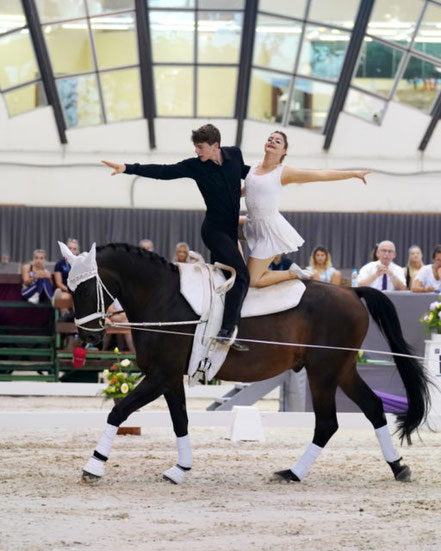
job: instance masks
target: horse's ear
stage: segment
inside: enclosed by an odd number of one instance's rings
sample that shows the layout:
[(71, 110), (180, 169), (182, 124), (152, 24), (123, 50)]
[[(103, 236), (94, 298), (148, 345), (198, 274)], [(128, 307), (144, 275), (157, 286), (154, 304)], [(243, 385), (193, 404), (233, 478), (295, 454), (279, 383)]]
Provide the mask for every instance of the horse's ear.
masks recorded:
[(63, 257), (66, 258), (70, 265), (71, 264), (72, 264), (74, 260), (78, 259), (77, 258), (63, 242), (58, 241), (59, 246)]
[(96, 244), (95, 241), (92, 245), (90, 250), (88, 254), (95, 260), (96, 258)]

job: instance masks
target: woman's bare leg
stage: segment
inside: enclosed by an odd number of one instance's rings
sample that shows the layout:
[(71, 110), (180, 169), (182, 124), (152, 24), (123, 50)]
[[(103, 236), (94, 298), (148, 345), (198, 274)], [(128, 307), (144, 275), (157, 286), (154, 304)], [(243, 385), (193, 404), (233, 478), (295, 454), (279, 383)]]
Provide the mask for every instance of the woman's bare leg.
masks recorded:
[(248, 268), (250, 276), (250, 287), (263, 287), (284, 281), (298, 278), (292, 271), (288, 270), (278, 271), (268, 270), (268, 267), (274, 259), (274, 256), (266, 259), (259, 259), (250, 257), (248, 261)]

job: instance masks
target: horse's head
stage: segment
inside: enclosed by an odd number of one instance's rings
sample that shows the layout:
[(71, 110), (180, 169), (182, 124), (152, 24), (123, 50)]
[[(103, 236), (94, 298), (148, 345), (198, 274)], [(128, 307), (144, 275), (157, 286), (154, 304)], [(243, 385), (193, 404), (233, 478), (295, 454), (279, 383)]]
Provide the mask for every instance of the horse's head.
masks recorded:
[(75, 323), (79, 330), (79, 334), (81, 339), (92, 344), (97, 344), (102, 340), (104, 333), (104, 323), (108, 306), (114, 301), (114, 298), (109, 292), (103, 283), (98, 273), (98, 268), (96, 260), (96, 247), (95, 242), (92, 246), (90, 251), (83, 253), (78, 256), (73, 255), (64, 243), (58, 242), (62, 253), (71, 266), (67, 282), (69, 290), (72, 294), (75, 308)]

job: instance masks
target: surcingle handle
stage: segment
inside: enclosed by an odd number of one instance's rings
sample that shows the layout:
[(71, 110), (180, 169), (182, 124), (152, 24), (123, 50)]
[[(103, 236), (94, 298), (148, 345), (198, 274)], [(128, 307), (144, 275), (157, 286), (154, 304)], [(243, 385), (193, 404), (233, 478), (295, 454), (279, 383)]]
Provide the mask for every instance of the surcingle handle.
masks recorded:
[(215, 262), (214, 265), (215, 268), (227, 271), (231, 273), (231, 276), (223, 283), (216, 288), (215, 289), (216, 293), (220, 294), (228, 292), (234, 284), (236, 276), (236, 270), (230, 266), (217, 262)]

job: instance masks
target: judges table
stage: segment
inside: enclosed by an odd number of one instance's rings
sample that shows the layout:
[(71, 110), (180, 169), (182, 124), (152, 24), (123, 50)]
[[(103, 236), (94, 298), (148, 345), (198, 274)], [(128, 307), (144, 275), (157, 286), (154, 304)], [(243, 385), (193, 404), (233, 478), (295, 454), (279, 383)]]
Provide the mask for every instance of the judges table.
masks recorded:
[[(397, 310), (404, 336), (406, 340), (413, 348), (417, 356), (424, 356), (424, 340), (430, 338), (430, 335), (420, 321), (421, 316), (429, 310), (429, 305), (433, 302), (441, 299), (440, 295), (435, 293), (413, 293), (410, 291), (385, 291), (384, 293), (394, 304)], [(390, 351), (389, 346), (371, 317), (368, 332), (362, 345), (362, 349), (371, 350)], [(394, 359), (390, 356), (376, 355), (371, 353), (366, 353), (366, 357), (374, 359)]]

